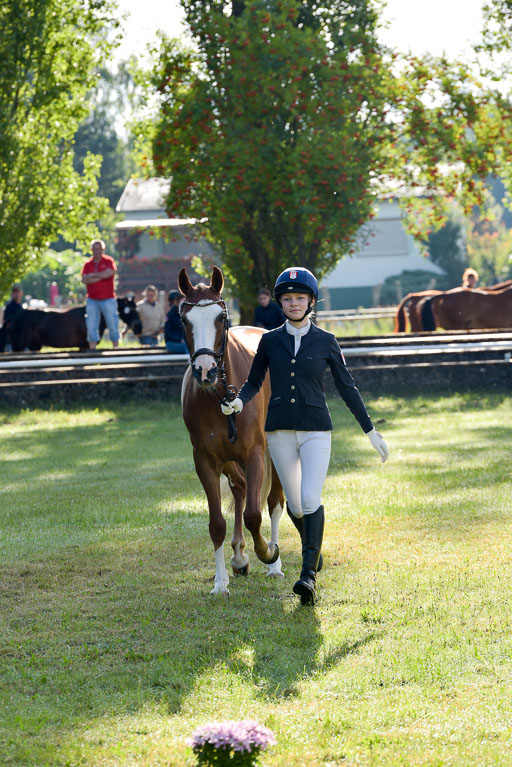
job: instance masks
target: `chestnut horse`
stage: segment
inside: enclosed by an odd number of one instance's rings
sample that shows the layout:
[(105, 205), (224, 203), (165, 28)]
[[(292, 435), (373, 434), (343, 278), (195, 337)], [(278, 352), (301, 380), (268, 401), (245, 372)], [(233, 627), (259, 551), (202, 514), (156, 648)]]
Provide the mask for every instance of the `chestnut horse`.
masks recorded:
[[(227, 306), (221, 295), (224, 282), (221, 270), (213, 266), (210, 285), (200, 284), (193, 286), (184, 267), (179, 273), (178, 286), (184, 297), (180, 311), (187, 345), (191, 355), (190, 365), (184, 377), (182, 388), (183, 415), (193, 447), (193, 455), (196, 471), (206, 493), (209, 510), (209, 531), (215, 552), (216, 574), (212, 594), (228, 594), (229, 578), (224, 559), (224, 545), (226, 525), (221, 506), (221, 473), (227, 478), (233, 498), (235, 518), (232, 542), (233, 553), (231, 563), (234, 574), (247, 574), (249, 565), (245, 547), (242, 519), (252, 536), (257, 557), (269, 566), (267, 575), (282, 576), (278, 543), (279, 521), (283, 510), (284, 500), (282, 488), (268, 454), (264, 425), (270, 390), (268, 378), (257, 396), (247, 404), (236, 418), (236, 432), (230, 429), (229, 418), (221, 413), (220, 402), (232, 398), (246, 379), (263, 330), (253, 327), (229, 328)], [(271, 519), (271, 541), (267, 542), (260, 532), (262, 518), (260, 499), (267, 500)]]
[(405, 332), (407, 328), (407, 323), (405, 311), (407, 307), (409, 317), (410, 329), (411, 332), (421, 332), (423, 328), (421, 321), (421, 316), (418, 316), (416, 309), (420, 301), (426, 297), (439, 294), (440, 291), (432, 290), (428, 290), (420, 292), (407, 294), (398, 305), (393, 332), (396, 333), (401, 332)]
[[(424, 328), (422, 320), (422, 310), (424, 305), (423, 300), (432, 296), (440, 295), (444, 291), (431, 290), (407, 294), (398, 305), (393, 332), (405, 332), (407, 328), (405, 309), (407, 308), (409, 316), (410, 332), (420, 332), (429, 328)], [(512, 280), (508, 280), (489, 287), (477, 289), (483, 292), (496, 292), (512, 285)], [(450, 293), (459, 292), (464, 289), (459, 287), (446, 292)]]
[(499, 290), (462, 289), (456, 292), (448, 292), (422, 300), (418, 308), (421, 312), (423, 326), (425, 330), (432, 331), (439, 327), (449, 330), (492, 329), (512, 327), (512, 286)]

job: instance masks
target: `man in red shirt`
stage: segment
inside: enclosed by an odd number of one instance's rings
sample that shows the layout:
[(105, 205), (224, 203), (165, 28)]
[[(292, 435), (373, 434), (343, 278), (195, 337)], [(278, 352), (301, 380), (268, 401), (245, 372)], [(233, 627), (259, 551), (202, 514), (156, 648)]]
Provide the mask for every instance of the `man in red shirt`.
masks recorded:
[(114, 289), (114, 276), (116, 272), (115, 262), (111, 257), (105, 254), (105, 243), (101, 240), (96, 240), (91, 243), (92, 256), (84, 265), (82, 271), (82, 282), (87, 286), (86, 313), (87, 337), (90, 349), (95, 349), (100, 339), (99, 334), (100, 315), (102, 314), (108, 327), (110, 340), (112, 341), (114, 348), (117, 348), (119, 338), (117, 302)]

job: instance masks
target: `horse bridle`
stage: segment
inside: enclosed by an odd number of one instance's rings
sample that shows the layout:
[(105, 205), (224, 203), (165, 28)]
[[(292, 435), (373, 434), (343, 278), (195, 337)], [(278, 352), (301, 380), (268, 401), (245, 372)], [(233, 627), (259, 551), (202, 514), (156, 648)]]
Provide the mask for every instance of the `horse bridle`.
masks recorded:
[[(214, 349), (205, 348), (201, 348), (195, 351), (190, 358), (191, 369), (198, 356), (205, 355), (211, 356), (217, 361), (218, 377), (221, 383), (224, 387), (225, 394), (222, 398), (214, 387), (213, 391), (221, 404), (228, 404), (234, 400), (237, 396), (237, 388), (233, 385), (228, 383), (224, 363), (224, 357), (228, 340), (229, 328), (229, 315), (226, 303), (223, 299), (213, 300), (203, 300), (200, 304), (183, 300), (181, 306), (186, 305), (199, 308), (212, 305), (220, 305), (222, 309), (223, 328), (222, 335), (218, 353)], [(237, 431), (235, 421), (235, 414), (228, 415), (228, 437), (230, 442), (234, 443), (237, 439)], [(183, 314), (180, 310), (180, 319), (183, 325)]]

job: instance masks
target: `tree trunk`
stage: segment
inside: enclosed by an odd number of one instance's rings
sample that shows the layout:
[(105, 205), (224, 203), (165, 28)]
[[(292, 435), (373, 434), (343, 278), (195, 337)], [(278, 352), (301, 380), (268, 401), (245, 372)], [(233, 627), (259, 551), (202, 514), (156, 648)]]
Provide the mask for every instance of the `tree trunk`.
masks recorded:
[(254, 325), (254, 306), (250, 305), (240, 305), (240, 325)]

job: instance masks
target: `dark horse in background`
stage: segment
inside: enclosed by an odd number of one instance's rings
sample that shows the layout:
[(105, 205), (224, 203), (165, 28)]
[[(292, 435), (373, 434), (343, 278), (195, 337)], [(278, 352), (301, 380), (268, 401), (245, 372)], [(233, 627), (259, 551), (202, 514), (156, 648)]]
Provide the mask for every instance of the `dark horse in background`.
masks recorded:
[(420, 311), (424, 330), (433, 332), (438, 327), (449, 330), (496, 329), (512, 327), (512, 285), (500, 290), (488, 291), (477, 289), (465, 289), (455, 292), (448, 292), (426, 298), (417, 306)]
[[(181, 315), (187, 346), (191, 353), (191, 363), (183, 379), (182, 394), (183, 417), (190, 435), (196, 472), (206, 493), (209, 510), (209, 529), (215, 552), (216, 575), (212, 594), (228, 594), (229, 578), (224, 559), (224, 545), (226, 525), (221, 506), (223, 495), (221, 485), (228, 485), (233, 498), (235, 518), (232, 542), (233, 553), (231, 564), (235, 574), (247, 574), (249, 565), (246, 553), (242, 519), (252, 536), (257, 557), (268, 566), (268, 576), (282, 576), (278, 542), (279, 521), (283, 510), (284, 498), (282, 489), (268, 452), (264, 427), (270, 388), (268, 376), (259, 394), (250, 401), (236, 417), (236, 436), (228, 431), (228, 418), (221, 412), (220, 401), (225, 399), (228, 385), (234, 386), (237, 392), (246, 379), (263, 330), (255, 327), (229, 327), (226, 303), (221, 297), (224, 281), (222, 272), (214, 265), (210, 285), (200, 284), (193, 287), (184, 267), (179, 274), (178, 287), (185, 297), (181, 305)], [(266, 500), (271, 518), (271, 541), (267, 542), (261, 533), (262, 514), (260, 504)], [(228, 481), (221, 484), (221, 473)]]
[[(82, 351), (88, 349), (85, 315), (86, 307), (75, 307), (64, 311), (52, 310), (37, 310), (27, 309), (22, 311), (10, 325), (8, 329), (3, 327), (0, 339), (0, 351), (4, 351), (5, 345), (9, 339), (12, 345), (13, 352), (20, 352), (25, 350), (38, 351), (44, 346), (59, 348), (70, 348), (77, 347)], [(140, 333), (142, 328), (140, 319), (136, 309), (136, 305), (133, 297), (117, 297), (119, 318), (136, 334)], [(100, 338), (106, 327), (105, 321), (101, 315), (100, 326)]]

